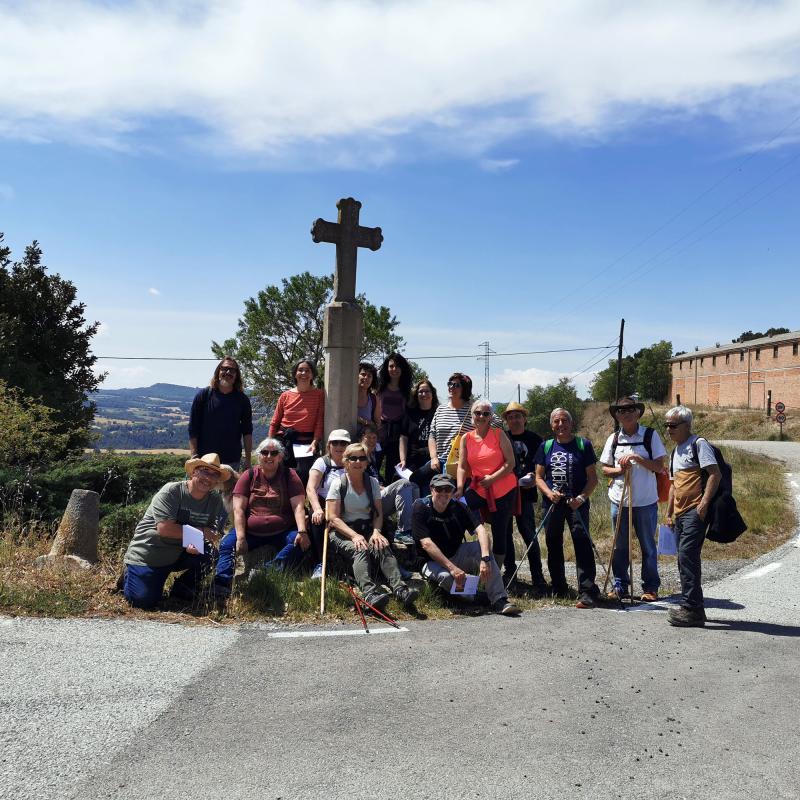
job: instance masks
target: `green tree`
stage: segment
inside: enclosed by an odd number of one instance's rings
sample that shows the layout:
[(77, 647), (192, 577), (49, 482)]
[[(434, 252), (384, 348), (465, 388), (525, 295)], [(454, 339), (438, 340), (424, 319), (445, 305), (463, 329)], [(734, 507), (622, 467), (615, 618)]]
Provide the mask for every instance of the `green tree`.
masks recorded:
[[(308, 357), (317, 362), (321, 375), (324, 368), (323, 332), (324, 310), (333, 297), (333, 276), (315, 276), (308, 272), (282, 279), (281, 286), (269, 286), (245, 301), (244, 313), (240, 319), (236, 336), (221, 343), (212, 342), (212, 351), (218, 359), (230, 354), (240, 362), (247, 385), (267, 404), (275, 403), (281, 392), (294, 385), (291, 367), (299, 358)], [(401, 350), (405, 342), (396, 332), (399, 323), (386, 306), (373, 306), (362, 293), (357, 299), (364, 314), (364, 332), (361, 357), (379, 365), (387, 353)]]
[(667, 360), (672, 357), (672, 346), (671, 342), (663, 340), (637, 352), (634, 357), (636, 362), (635, 381), (636, 390), (641, 399), (663, 402), (669, 395), (670, 381), (670, 366)]
[(765, 332), (754, 332), (750, 330), (744, 332), (736, 338), (732, 340), (732, 343), (741, 343), (764, 337), (769, 337), (790, 332), (790, 328), (780, 327), (771, 327)]
[(552, 435), (549, 419), (553, 409), (559, 407), (567, 409), (573, 417), (574, 429), (577, 430), (582, 418), (584, 406), (583, 401), (579, 399), (575, 387), (567, 377), (563, 377), (557, 383), (546, 386), (535, 386), (528, 390), (526, 399), (524, 404), (528, 411), (528, 428), (545, 437)]
[(90, 351), (91, 340), (97, 331), (99, 323), (88, 324), (84, 316), (85, 305), (76, 301), (77, 292), (75, 285), (56, 274), (48, 274), (46, 266), (41, 263), (42, 251), (37, 241), (27, 247), (22, 261), (12, 263), (10, 249), (4, 245), (0, 233), (0, 377), (8, 386), (18, 388), (28, 399), (35, 399), (55, 411), (53, 418), (57, 422), (58, 433), (66, 435), (66, 450), (76, 450), (88, 444), (95, 408), (87, 396), (95, 390), (104, 377), (92, 371), (97, 358)]
[[(591, 396), (595, 401), (612, 402), (617, 399), (616, 383), (617, 379), (617, 359), (610, 359), (607, 367), (597, 373), (590, 387)], [(624, 356), (622, 362), (620, 389), (619, 395), (632, 394), (636, 389), (636, 359), (631, 356)]]

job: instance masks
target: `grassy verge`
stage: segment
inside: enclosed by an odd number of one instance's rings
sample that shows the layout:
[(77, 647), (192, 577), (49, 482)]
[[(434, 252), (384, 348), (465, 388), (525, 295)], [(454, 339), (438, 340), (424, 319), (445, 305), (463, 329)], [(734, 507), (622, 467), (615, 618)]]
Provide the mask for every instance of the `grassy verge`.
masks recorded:
[[(52, 538), (51, 527), (35, 523), (28, 525), (6, 524), (0, 538), (0, 612), (8, 614), (59, 617), (121, 616), (166, 622), (195, 620), (205, 624), (225, 624), (251, 621), (278, 620), (296, 624), (319, 621), (320, 582), (274, 572), (259, 576), (245, 586), (243, 580), (226, 606), (222, 609), (209, 599), (192, 607), (166, 600), (164, 611), (144, 612), (131, 609), (119, 593), (112, 593), (121, 568), (121, 552), (109, 547), (95, 568), (86, 572), (53, 567), (33, 569), (34, 558), (48, 552)], [(735, 496), (749, 529), (735, 544), (723, 545), (707, 542), (702, 553), (706, 559), (750, 559), (770, 550), (787, 540), (796, 528), (792, 502), (784, 480), (784, 467), (780, 463), (730, 448), (724, 454), (733, 467)], [(593, 497), (590, 521), (591, 533), (605, 564), (609, 559), (613, 533), (603, 481)], [(414, 582), (421, 590), (416, 617), (437, 619), (480, 612), (470, 606), (449, 605), (448, 600), (422, 580)], [(354, 613), (348, 593), (333, 578), (328, 585), (326, 621), (355, 621)], [(392, 599), (388, 611), (401, 620), (414, 619), (413, 615)], [(523, 609), (551, 605), (556, 601), (521, 600)], [(574, 559), (570, 537), (565, 535), (565, 558)], [(525, 550), (521, 540), (516, 536), (518, 557)]]

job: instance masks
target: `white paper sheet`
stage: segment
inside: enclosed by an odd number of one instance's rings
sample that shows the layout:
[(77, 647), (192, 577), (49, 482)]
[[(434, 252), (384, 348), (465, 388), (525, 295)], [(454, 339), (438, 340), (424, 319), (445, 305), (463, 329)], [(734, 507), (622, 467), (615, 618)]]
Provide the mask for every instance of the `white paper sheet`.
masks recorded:
[(295, 459), (300, 458), (309, 457), (313, 455), (313, 451), (310, 444), (293, 444), (293, 452)]
[(182, 539), (183, 547), (185, 548), (190, 545), (194, 545), (194, 546), (200, 554), (204, 553), (204, 535), (202, 531), (190, 525), (182, 525)]
[(459, 592), (456, 588), (455, 580), (452, 585), (450, 592), (451, 595), (467, 596), (474, 596), (477, 592), (479, 581), (479, 576), (467, 574), (463, 590)]
[(395, 470), (396, 474), (401, 478), (408, 480), (410, 480), (412, 474), (411, 470), (407, 468), (401, 469), (399, 465), (395, 465)]

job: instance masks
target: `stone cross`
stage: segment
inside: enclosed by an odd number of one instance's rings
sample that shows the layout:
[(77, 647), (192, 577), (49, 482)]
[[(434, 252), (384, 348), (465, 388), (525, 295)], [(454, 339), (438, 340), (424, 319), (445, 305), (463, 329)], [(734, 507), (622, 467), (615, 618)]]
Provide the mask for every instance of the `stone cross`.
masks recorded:
[(357, 418), (357, 379), (363, 333), (363, 317), (361, 309), (356, 302), (356, 277), (357, 251), (359, 247), (367, 247), (376, 252), (384, 239), (380, 228), (367, 228), (359, 225), (360, 202), (350, 197), (338, 200), (338, 223), (317, 219), (312, 226), (311, 232), (314, 243), (326, 242), (336, 244), (336, 267), (334, 281), (334, 298), (325, 310), (323, 343), (326, 353), (325, 376), (326, 401), (325, 412), (325, 437), (332, 429), (345, 428), (355, 437)]

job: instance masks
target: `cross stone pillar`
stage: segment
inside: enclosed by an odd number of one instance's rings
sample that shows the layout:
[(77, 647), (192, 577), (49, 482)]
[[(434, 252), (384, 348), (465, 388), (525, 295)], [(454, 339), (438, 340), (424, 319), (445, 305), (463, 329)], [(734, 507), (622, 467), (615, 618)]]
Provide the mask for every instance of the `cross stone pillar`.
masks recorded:
[(325, 411), (325, 437), (334, 428), (345, 428), (355, 435), (357, 419), (357, 380), (363, 333), (363, 314), (356, 300), (357, 249), (365, 246), (374, 251), (380, 248), (383, 238), (381, 228), (368, 228), (358, 225), (361, 203), (350, 197), (337, 201), (338, 221), (334, 223), (319, 219), (314, 222), (311, 231), (313, 241), (334, 243), (336, 247), (336, 267), (334, 279), (334, 298), (325, 311), (323, 343), (326, 352), (325, 371), (326, 404)]

